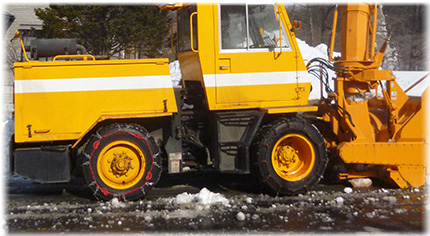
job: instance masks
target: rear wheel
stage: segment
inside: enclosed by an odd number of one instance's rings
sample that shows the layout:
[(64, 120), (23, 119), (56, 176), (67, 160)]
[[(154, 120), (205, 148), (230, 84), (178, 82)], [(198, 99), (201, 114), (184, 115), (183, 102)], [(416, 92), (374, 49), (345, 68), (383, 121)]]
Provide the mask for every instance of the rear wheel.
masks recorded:
[(274, 195), (291, 195), (305, 192), (312, 187), (317, 184), (322, 177), (328, 161), (326, 148), (324, 140), (316, 127), (301, 119), (295, 118), (291, 119), (282, 119), (261, 128), (257, 135), (253, 145), (253, 159), (255, 166), (254, 170), (264, 188)]
[(82, 166), (83, 170), (84, 178), (96, 198), (104, 200), (109, 200), (116, 197), (122, 200), (135, 200), (143, 197), (158, 181), (161, 174), (161, 160), (159, 154), (159, 149), (152, 138), (145, 129), (138, 125), (134, 124), (114, 124), (101, 129), (94, 135), (93, 134), (85, 146), (83, 156), (84, 161)]

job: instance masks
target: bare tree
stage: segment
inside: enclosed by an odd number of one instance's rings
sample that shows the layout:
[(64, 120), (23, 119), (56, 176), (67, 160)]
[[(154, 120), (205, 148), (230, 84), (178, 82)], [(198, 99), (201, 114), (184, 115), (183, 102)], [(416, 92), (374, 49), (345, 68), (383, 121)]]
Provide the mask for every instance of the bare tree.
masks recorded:
[(425, 54), (427, 47), (425, 40), (424, 20), (425, 16), (426, 6), (418, 4), (398, 5), (384, 4), (384, 14), (387, 24), (387, 28), (391, 35), (391, 45), (397, 49), (398, 53), (398, 60), (399, 62), (397, 70), (426, 70), (426, 61)]
[[(378, 17), (377, 21), (378, 21), (376, 36), (377, 36), (376, 44), (376, 48), (380, 48), (383, 44), (385, 41), (390, 40), (390, 36), (388, 31), (386, 22), (386, 18), (383, 13), (383, 8), (381, 5), (378, 9)], [(389, 43), (385, 51), (385, 55), (382, 66), (385, 69), (392, 70), (396, 70), (399, 68), (398, 53), (398, 52), (394, 44), (390, 43)]]
[(17, 62), (21, 60), (22, 52), (21, 46), (18, 40), (16, 40), (6, 44), (5, 63), (6, 61), (7, 67), (11, 70), (13, 70), (13, 63)]

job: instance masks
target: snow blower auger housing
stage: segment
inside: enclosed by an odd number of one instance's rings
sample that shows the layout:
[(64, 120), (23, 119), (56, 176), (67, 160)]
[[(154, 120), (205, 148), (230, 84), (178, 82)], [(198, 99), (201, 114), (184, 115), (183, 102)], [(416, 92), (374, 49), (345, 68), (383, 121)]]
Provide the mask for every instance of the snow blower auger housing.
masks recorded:
[[(125, 200), (141, 199), (157, 183), (163, 169), (171, 174), (189, 171), (213, 169), (220, 172), (257, 175), (263, 190), (274, 195), (291, 195), (305, 192), (317, 184), (327, 170), (328, 154), (339, 156), (346, 170), (339, 174), (341, 178), (366, 177), (377, 177), (382, 170), (401, 187), (424, 185), (424, 135), (418, 127), (422, 127), (424, 118), (423, 105), (419, 98), (409, 98), (401, 92), (389, 72), (376, 70), (380, 56), (351, 60), (347, 57), (334, 63), (338, 69), (337, 90), (317, 106), (307, 104), (311, 87), (310, 78), (297, 44), (294, 31), (297, 27), (291, 24), (283, 5), (213, 4), (167, 4), (159, 7), (163, 10), (177, 10), (177, 38), (172, 40), (172, 50), (179, 60), (182, 77), (181, 86), (174, 86), (170, 78), (167, 59), (99, 60), (90, 55), (52, 55), (53, 61), (31, 61), (15, 63), (15, 133), (12, 145), (12, 171), (16, 174), (44, 183), (69, 181), (72, 175), (82, 175), (97, 199), (108, 200), (115, 197)], [(358, 90), (377, 87), (378, 81), (390, 82), (383, 100), (351, 101), (345, 94), (356, 95)], [(357, 150), (366, 150), (366, 156), (356, 154)], [(414, 158), (400, 158), (406, 152)], [(394, 158), (385, 157), (383, 153), (393, 153)], [(366, 171), (360, 171), (357, 167), (364, 166)], [(382, 118), (373, 108), (383, 113)], [(349, 55), (351, 51), (347, 50), (342, 55)]]
[(339, 156), (343, 165), (343, 172), (339, 172), (339, 177), (344, 179), (368, 177), (375, 177), (384, 179), (397, 185), (402, 188), (421, 186), (425, 184), (425, 177), (429, 170), (426, 161), (426, 155), (428, 148), (428, 126), (424, 119), (427, 115), (426, 99), (429, 89), (427, 88), (422, 97), (409, 97), (397, 83), (391, 71), (379, 69), (381, 65), (387, 43), (375, 54), (375, 48), (378, 5), (373, 4), (350, 4), (338, 6), (334, 16), (330, 53), (334, 48), (338, 10), (342, 15), (342, 19), (341, 52), (341, 58), (333, 59), (331, 53), (329, 58), (337, 75), (334, 79), (335, 89), (327, 98), (321, 100), (320, 108), (318, 114), (322, 121), (322, 126), (329, 126), (330, 130), (324, 136), (331, 152)]

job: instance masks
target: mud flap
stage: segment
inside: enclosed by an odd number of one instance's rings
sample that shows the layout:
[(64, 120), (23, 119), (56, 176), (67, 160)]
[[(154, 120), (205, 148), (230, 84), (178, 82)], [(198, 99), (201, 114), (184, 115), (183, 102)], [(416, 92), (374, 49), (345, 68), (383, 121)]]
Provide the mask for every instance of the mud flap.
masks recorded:
[(42, 183), (55, 183), (68, 182), (71, 178), (71, 166), (69, 152), (69, 147), (56, 147), (50, 148), (43, 147), (41, 148), (24, 148), (15, 150), (13, 158), (13, 173), (20, 176)]

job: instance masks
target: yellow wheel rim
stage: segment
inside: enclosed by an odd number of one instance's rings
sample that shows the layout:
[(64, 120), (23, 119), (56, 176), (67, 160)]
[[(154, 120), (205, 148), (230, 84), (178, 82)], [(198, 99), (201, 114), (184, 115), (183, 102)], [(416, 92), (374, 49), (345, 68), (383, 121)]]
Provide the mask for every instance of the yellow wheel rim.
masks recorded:
[(97, 163), (97, 171), (101, 180), (108, 186), (115, 189), (127, 189), (138, 183), (143, 177), (145, 170), (145, 156), (139, 147), (133, 143), (128, 141), (115, 141), (103, 148), (99, 156)]
[(274, 146), (272, 153), (272, 165), (274, 169), (278, 176), (285, 180), (290, 181), (298, 181), (303, 179), (309, 175), (313, 168), (315, 163), (315, 153), (314, 148), (311, 142), (305, 137), (301, 135), (297, 134), (287, 134), (277, 141), (277, 142)]

